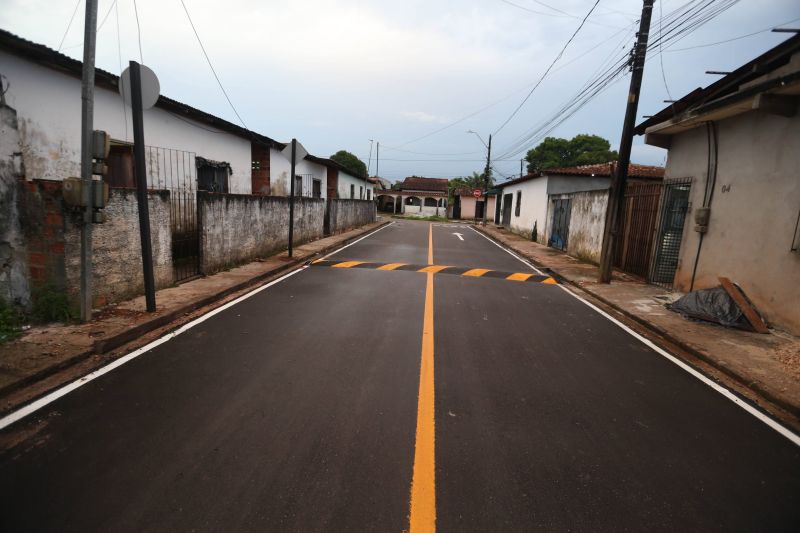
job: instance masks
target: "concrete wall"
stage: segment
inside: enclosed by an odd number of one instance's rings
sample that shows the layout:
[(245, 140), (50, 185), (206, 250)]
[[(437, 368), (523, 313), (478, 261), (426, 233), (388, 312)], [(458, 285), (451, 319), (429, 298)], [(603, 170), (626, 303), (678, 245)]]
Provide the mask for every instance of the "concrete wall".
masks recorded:
[(610, 177), (567, 176), (554, 175), (547, 177), (547, 195), (565, 194), (582, 191), (605, 190), (610, 187)]
[[(502, 188), (501, 197), (501, 221), (502, 223), (503, 200), (507, 194), (512, 194), (512, 202), (510, 230), (530, 239), (535, 222), (538, 236), (537, 241), (543, 244), (547, 243), (546, 230), (547, 226), (548, 198), (547, 192), (548, 184), (548, 176), (536, 178), (513, 185)], [(517, 191), (521, 191), (521, 207), (519, 217), (516, 213)]]
[[(603, 190), (577, 192), (570, 195), (571, 201), (571, 214), (567, 247), (567, 253), (582, 260), (595, 263), (599, 263), (602, 245), (603, 232), (608, 201), (608, 190)], [(553, 211), (550, 203), (549, 212)]]
[[(108, 207), (104, 210), (109, 220), (102, 224), (93, 224), (92, 239), (93, 302), (96, 307), (129, 299), (144, 294), (144, 284), (136, 191), (132, 189), (111, 189)], [(148, 198), (152, 244), (154, 277), (156, 289), (168, 287), (173, 283), (170, 219), (170, 195), (168, 191), (149, 191)], [(80, 227), (77, 216), (70, 214), (65, 217), (64, 252), (68, 292), (77, 298), (80, 292)]]
[[(210, 274), (274, 254), (288, 247), (289, 199), (285, 197), (219, 194), (200, 192), (198, 196), (198, 208), (200, 220), (201, 270), (204, 274)], [(325, 201), (320, 199), (296, 198), (295, 205), (294, 243), (299, 244), (323, 237)]]
[(341, 233), (350, 229), (374, 222), (377, 218), (376, 207), (376, 202), (369, 200), (357, 200), (335, 199), (328, 201), (328, 215), (329, 225), (328, 224), (329, 234)]
[[(372, 192), (374, 187), (373, 184), (364, 179), (358, 178), (340, 170), (338, 172), (338, 186), (337, 188), (338, 198), (343, 199), (367, 199), (367, 191), (370, 190), (370, 198), (374, 198)], [(353, 185), (354, 192), (354, 196), (351, 198), (351, 185)]]
[[(420, 205), (410, 205), (406, 203), (409, 201), (410, 196), (403, 196), (401, 199), (402, 204), (401, 209), (402, 214), (419, 217), (438, 216), (445, 217), (447, 213), (446, 198), (436, 197), (426, 197), (435, 199), (438, 206), (425, 206), (425, 200), (426, 196), (413, 196), (413, 198), (419, 198)], [(439, 206), (440, 203), (444, 205)]]
[(20, 190), (18, 183), (23, 173), (16, 114), (10, 107), (0, 106), (0, 301), (27, 307), (30, 302), (30, 297), (28, 281), (27, 250), (19, 216), (18, 201)]
[[(289, 196), (290, 192), (291, 161), (276, 149), (270, 148), (270, 173), (271, 189), (270, 194), (274, 196)], [(296, 163), (295, 170), (296, 175), (311, 175), (313, 179), (317, 179), (321, 181), (321, 198), (327, 198), (327, 167), (321, 164), (306, 160), (301, 160)], [(303, 191), (303, 196), (311, 196), (311, 190)], [(310, 183), (304, 183), (304, 188), (310, 188)]]
[[(800, 333), (800, 254), (790, 250), (800, 208), (800, 115), (788, 118), (753, 111), (719, 122), (718, 168), (708, 231), (704, 238), (697, 267), (694, 289), (717, 286), (719, 276), (726, 276), (739, 284), (768, 321), (795, 334)], [(697, 128), (673, 137), (666, 169), (667, 178), (693, 178), (690, 200), (691, 204), (684, 230), (675, 287), (683, 292), (689, 289), (700, 235), (694, 231), (694, 209), (702, 206), (707, 177), (707, 140), (705, 128)]]
[[(460, 220), (474, 220), (476, 211), (476, 198), (472, 196), (465, 196), (460, 196), (460, 205), (461, 207)], [(488, 209), (486, 216), (488, 221), (493, 221), (495, 214), (495, 206), (496, 196), (490, 196), (488, 202)], [(481, 200), (486, 200), (482, 196)]]
[[(8, 78), (10, 86), (6, 96), (9, 105), (17, 110), (27, 179), (61, 180), (69, 176), (78, 176), (80, 169), (80, 130), (81, 96), (80, 79), (31, 62), (0, 50), (0, 63), (3, 75)], [(165, 110), (155, 107), (144, 112), (145, 145), (194, 152), (198, 156), (213, 160), (229, 162), (231, 166), (230, 191), (236, 193), (251, 193), (251, 140), (224, 132), (216, 133), (215, 128), (184, 118), (179, 119)], [(95, 93), (94, 128), (109, 132), (113, 139), (133, 142), (130, 108), (124, 106), (120, 94), (97, 86)]]

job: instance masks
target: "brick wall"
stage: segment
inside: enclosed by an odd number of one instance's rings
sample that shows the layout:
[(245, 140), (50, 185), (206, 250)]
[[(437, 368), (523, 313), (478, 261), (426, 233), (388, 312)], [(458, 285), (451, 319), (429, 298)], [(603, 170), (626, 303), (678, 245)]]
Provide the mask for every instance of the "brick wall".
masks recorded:
[(253, 165), (251, 177), (252, 181), (252, 194), (257, 195), (270, 195), (270, 166), (269, 147), (262, 143), (252, 142), (251, 147)]
[(62, 183), (57, 181), (33, 180), (35, 181), (20, 181), (21, 192), (18, 203), (20, 224), (26, 241), (29, 284), (32, 290), (48, 285), (56, 289), (67, 290), (67, 283), (65, 263), (65, 231), (66, 225), (62, 197)]

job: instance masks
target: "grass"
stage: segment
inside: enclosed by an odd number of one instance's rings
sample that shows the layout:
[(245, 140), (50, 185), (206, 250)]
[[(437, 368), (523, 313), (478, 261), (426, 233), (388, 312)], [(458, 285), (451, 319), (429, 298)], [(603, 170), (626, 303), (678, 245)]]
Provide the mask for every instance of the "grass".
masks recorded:
[(10, 341), (18, 337), (21, 333), (21, 316), (17, 310), (3, 300), (0, 300), (0, 344)]
[(31, 314), (32, 318), (38, 322), (62, 322), (67, 323), (76, 320), (79, 314), (73, 302), (71, 302), (65, 291), (50, 284), (45, 284), (33, 290), (31, 295), (33, 303)]

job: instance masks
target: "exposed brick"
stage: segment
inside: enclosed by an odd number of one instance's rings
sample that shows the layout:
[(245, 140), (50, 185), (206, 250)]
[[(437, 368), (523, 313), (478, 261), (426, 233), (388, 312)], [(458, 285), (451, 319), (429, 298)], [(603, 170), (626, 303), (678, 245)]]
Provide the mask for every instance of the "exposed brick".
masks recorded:
[(63, 255), (65, 250), (65, 243), (63, 242), (54, 242), (50, 244), (49, 251), (54, 254), (56, 254)]
[(28, 255), (28, 262), (31, 267), (44, 267), (46, 263), (46, 254), (39, 252), (30, 252)]
[(104, 295), (96, 295), (94, 299), (93, 306), (97, 308), (103, 307), (107, 305), (108, 303), (108, 298)]
[(51, 212), (46, 215), (45, 220), (45, 224), (53, 226), (59, 226), (59, 227), (63, 225), (63, 216), (59, 213)]
[(32, 281), (41, 283), (41, 282), (45, 281), (46, 277), (46, 272), (45, 268), (37, 266), (29, 265), (30, 277)]

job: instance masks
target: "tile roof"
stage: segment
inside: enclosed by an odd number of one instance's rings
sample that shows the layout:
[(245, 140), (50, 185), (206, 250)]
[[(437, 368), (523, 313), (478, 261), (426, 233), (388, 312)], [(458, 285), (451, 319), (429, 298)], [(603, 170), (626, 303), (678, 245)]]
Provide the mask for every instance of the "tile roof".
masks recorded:
[[(541, 175), (551, 175), (555, 174), (562, 175), (593, 176), (610, 177), (612, 166), (616, 166), (616, 162), (609, 162), (589, 165), (585, 165), (569, 167), (549, 168), (541, 171)], [(628, 177), (635, 178), (663, 178), (665, 169), (663, 167), (642, 165), (633, 163), (629, 163)]]
[(429, 178), (414, 176), (410, 177), (406, 177), (403, 182), (399, 186), (399, 190), (407, 190), (439, 192), (448, 192), (448, 179), (444, 178)]

